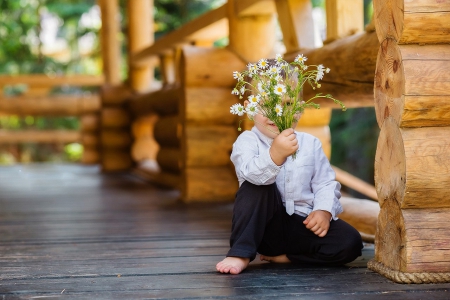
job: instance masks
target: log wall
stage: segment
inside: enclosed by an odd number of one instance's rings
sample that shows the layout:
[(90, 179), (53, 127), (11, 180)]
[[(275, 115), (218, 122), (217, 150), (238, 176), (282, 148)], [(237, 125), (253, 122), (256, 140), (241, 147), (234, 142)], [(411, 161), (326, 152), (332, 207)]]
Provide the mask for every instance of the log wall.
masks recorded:
[(381, 209), (378, 221), (375, 245), (375, 260), (394, 270), (407, 273), (414, 272), (450, 272), (450, 240), (447, 236), (450, 216), (450, 171), (450, 116), (449, 112), (450, 86), (450, 78), (447, 73), (450, 68), (450, 18), (449, 13), (450, 5), (449, 1), (419, 1), (398, 0), (394, 1), (374, 1), (375, 24), (380, 45), (377, 60), (374, 89), (377, 120), (381, 130), (378, 142), (375, 161), (375, 183)]

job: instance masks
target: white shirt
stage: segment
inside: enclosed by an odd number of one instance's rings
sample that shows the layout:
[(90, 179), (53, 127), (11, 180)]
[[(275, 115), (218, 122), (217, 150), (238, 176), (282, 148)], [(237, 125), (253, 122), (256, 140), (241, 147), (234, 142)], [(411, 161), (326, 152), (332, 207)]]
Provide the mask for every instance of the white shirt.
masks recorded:
[(331, 167), (329, 162), (322, 149), (321, 142), (315, 137), (307, 133), (295, 132), (299, 145), (295, 160), (290, 155), (282, 166), (277, 166), (270, 157), (269, 150), (273, 140), (262, 133), (254, 126), (251, 131), (244, 131), (237, 139), (233, 146), (231, 159), (234, 164), (240, 185), (245, 181), (258, 185), (268, 185), (276, 182), (288, 215), (295, 213), (302, 216), (308, 216), (312, 211), (323, 210), (330, 212), (334, 221), (343, 210), (339, 200), (341, 196), (340, 190), (341, 184), (335, 180), (335, 173)]

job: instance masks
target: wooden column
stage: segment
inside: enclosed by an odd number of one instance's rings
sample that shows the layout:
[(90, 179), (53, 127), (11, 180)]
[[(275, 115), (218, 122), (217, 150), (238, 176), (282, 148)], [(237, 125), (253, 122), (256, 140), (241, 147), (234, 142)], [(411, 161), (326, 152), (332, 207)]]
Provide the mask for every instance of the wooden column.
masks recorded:
[[(437, 273), (444, 273), (450, 278), (450, 240), (448, 236), (450, 223), (450, 116), (449, 112), (450, 86), (450, 78), (448, 71), (450, 67), (450, 2), (395, 0), (397, 1), (374, 1), (375, 24), (380, 44), (375, 77), (375, 105), (378, 123), (381, 129), (377, 149), (375, 163), (375, 183), (381, 209), (379, 217), (375, 245), (375, 259), (368, 266), (393, 280), (403, 282), (391, 277), (381, 267), (415, 278), (415, 273), (425, 273), (434, 278), (430, 282), (438, 282), (449, 281)], [(411, 281), (418, 283), (425, 281)]]
[(102, 89), (102, 108), (99, 115), (98, 128), (98, 141), (100, 152), (100, 159), (102, 170), (106, 172), (117, 171), (121, 171), (130, 168), (132, 164), (130, 152), (131, 135), (129, 130), (130, 118), (124, 106), (128, 93), (127, 88), (121, 85), (120, 70), (120, 45), (119, 41), (120, 25), (119, 5), (118, 0), (100, 0), (100, 6), (102, 14), (102, 54), (104, 67), (105, 83)]
[(364, 0), (326, 0), (326, 21), (327, 23), (326, 42), (329, 42), (363, 31), (364, 23)]
[[(270, 58), (275, 56), (274, 49), (276, 38), (275, 28), (276, 30), (275, 9), (265, 8), (264, 10), (258, 9), (244, 12), (238, 15), (236, 7), (239, 0), (229, 0), (227, 4), (227, 15), (229, 23), (229, 48), (247, 63), (250, 62), (255, 62), (262, 58)], [(266, 6), (271, 4), (265, 4)]]
[(283, 42), (286, 48), (286, 53), (289, 53), (297, 51), (302, 48), (315, 48), (314, 33), (314, 24), (312, 12), (312, 5), (310, 0), (276, 0), (276, 4), (278, 16), (278, 20), (283, 34)]
[(187, 46), (183, 48), (181, 63), (182, 97), (180, 112), (181, 135), (180, 140), (180, 156), (182, 200), (186, 202), (203, 201), (233, 201), (238, 185), (233, 167), (229, 159), (232, 145), (238, 134), (235, 118), (228, 112), (230, 106), (236, 102), (236, 97), (230, 93), (235, 82), (232, 76), (233, 71), (245, 68), (245, 64), (232, 52), (226, 49)]
[[(153, 14), (153, 0), (127, 0), (128, 20), (128, 49), (130, 57), (152, 44), (154, 43)], [(150, 88), (153, 77), (153, 66), (134, 66), (129, 63), (129, 76), (131, 85), (134, 91), (145, 92)]]

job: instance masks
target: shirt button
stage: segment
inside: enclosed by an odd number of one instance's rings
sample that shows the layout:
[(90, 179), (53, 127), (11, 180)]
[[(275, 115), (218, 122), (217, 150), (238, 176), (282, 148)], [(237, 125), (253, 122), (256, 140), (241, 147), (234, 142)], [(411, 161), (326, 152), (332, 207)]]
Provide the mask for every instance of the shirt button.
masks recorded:
[(288, 178), (287, 180), (288, 184), (290, 181)]

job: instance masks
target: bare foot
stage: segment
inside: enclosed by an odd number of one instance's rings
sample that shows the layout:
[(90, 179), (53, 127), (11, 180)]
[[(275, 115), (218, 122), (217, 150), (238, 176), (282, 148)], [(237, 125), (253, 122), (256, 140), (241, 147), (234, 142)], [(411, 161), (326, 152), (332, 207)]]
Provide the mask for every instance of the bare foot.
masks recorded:
[(226, 258), (217, 264), (216, 267), (217, 271), (223, 273), (238, 274), (242, 272), (248, 265), (250, 261), (250, 259), (248, 258), (236, 257), (226, 257)]
[(273, 263), (290, 263), (291, 261), (287, 258), (286, 254), (281, 254), (283, 255), (275, 256), (268, 256), (260, 255), (260, 260), (263, 261), (267, 261)]

